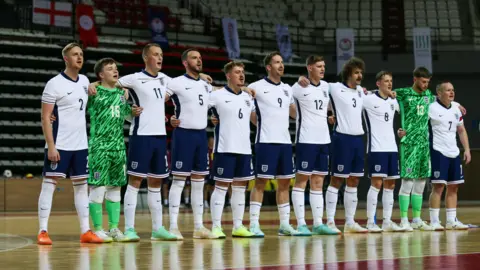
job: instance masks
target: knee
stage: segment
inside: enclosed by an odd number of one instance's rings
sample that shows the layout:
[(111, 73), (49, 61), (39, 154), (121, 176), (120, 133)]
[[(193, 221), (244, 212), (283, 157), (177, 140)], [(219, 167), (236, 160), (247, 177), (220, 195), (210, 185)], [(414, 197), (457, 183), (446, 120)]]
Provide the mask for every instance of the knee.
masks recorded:
[(344, 178), (340, 178), (338, 177), (332, 176), (330, 183), (330, 186), (337, 188), (335, 189), (340, 189), (341, 186), (344, 180)]
[(116, 187), (110, 186), (106, 189), (106, 194), (105, 198), (109, 201), (114, 202), (120, 202), (121, 200), (121, 196), (120, 187)]
[(400, 189), (400, 195), (404, 195), (408, 196), (412, 193), (413, 185), (414, 185), (413, 180), (402, 180), (402, 183)]
[(436, 194), (440, 196), (442, 195), (444, 188), (444, 184), (433, 184), (432, 191), (432, 193)]
[(385, 189), (394, 190), (395, 188), (395, 180), (385, 180), (383, 183), (384, 190)]
[(160, 178), (154, 178), (150, 177), (147, 179), (148, 183), (148, 187), (153, 188), (160, 188), (162, 184), (162, 180), (164, 179)]
[(224, 188), (228, 188), (230, 184), (229, 182), (215, 181), (215, 186), (216, 186)]
[(141, 183), (143, 179), (143, 178), (136, 176), (130, 175), (129, 178), (129, 183), (128, 183), (129, 185), (134, 187), (136, 188), (140, 188)]
[(260, 191), (264, 191), (267, 180), (268, 179), (263, 179), (259, 178), (261, 179), (256, 179), (255, 182), (255, 190)]
[(324, 177), (322, 176), (316, 175), (312, 175), (311, 178), (310, 185), (312, 190), (322, 190), (323, 188), (323, 183)]
[(349, 177), (346, 182), (346, 185), (349, 187), (358, 187), (359, 182), (359, 178), (357, 177)]
[(412, 194), (419, 195), (423, 195), (424, 190), (426, 182), (426, 180), (424, 179), (418, 179), (420, 180), (415, 180), (413, 186)]
[(447, 192), (450, 193), (455, 193), (455, 195), (458, 191), (458, 185), (448, 185), (447, 188)]
[(371, 186), (375, 187), (377, 189), (381, 189), (382, 185), (382, 179), (380, 178), (372, 178), (371, 182)]
[(290, 179), (281, 179), (277, 180), (278, 182), (278, 191), (283, 192), (288, 191), (290, 187)]
[(103, 198), (104, 200), (106, 190), (105, 186), (94, 186), (90, 188), (89, 201), (91, 203), (103, 204)]

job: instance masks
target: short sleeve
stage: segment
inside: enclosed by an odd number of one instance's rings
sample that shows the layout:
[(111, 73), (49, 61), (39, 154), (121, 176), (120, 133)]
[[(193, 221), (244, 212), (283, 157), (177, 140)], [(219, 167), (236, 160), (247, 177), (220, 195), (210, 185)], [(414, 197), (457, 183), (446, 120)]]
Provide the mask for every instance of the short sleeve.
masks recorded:
[(397, 88), (399, 89), (394, 89), (394, 90), (396, 93), (396, 99), (400, 101), (401, 101), (405, 98), (405, 94), (406, 95), (408, 90), (410, 89), (408, 88)]
[(457, 126), (461, 126), (464, 125), (463, 116), (459, 108), (457, 107), (456, 109), (458, 113), (459, 118)]
[(256, 112), (256, 108), (255, 103), (253, 97), (250, 101), (252, 105), (252, 111), (251, 109), (252, 112)]
[(392, 100), (394, 107), (395, 111), (400, 112), (400, 107), (398, 101), (395, 99)]
[(57, 100), (58, 96), (58, 94), (56, 90), (55, 83), (51, 80), (47, 82), (47, 83), (42, 94), (42, 103), (51, 104), (55, 104)]
[(292, 91), (293, 95), (294, 98), (298, 99), (301, 90), (298, 84), (299, 83), (295, 83), (292, 87)]
[(179, 92), (181, 88), (178, 82), (178, 80), (174, 80), (172, 79), (167, 86), (167, 88), (166, 93), (170, 96), (172, 96), (178, 93)]
[(217, 95), (219, 94), (215, 94), (218, 92), (214, 92), (210, 94), (210, 96), (208, 106), (209, 110), (210, 108), (214, 108), (216, 107), (216, 103)]
[(121, 87), (130, 88), (134, 88), (134, 85), (136, 80), (136, 76), (135, 74), (132, 74), (121, 77), (118, 81), (118, 83)]

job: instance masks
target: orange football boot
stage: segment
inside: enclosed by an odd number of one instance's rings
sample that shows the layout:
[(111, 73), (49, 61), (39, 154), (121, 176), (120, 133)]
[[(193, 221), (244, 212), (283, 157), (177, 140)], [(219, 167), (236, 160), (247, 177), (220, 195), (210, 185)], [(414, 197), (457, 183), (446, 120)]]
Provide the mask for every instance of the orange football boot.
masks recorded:
[(98, 244), (103, 243), (103, 240), (100, 238), (94, 233), (90, 230), (81, 235), (80, 240), (81, 243), (94, 243)]
[(42, 230), (37, 237), (37, 244), (42, 245), (52, 245), (52, 241), (49, 236), (47, 231), (43, 230)]

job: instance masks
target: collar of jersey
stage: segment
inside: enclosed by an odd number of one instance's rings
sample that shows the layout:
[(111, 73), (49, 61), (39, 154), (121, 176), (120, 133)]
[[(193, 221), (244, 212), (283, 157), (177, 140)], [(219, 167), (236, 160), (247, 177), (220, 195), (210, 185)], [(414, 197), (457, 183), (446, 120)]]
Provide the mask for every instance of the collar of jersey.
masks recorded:
[(225, 89), (235, 95), (241, 95), (242, 93), (242, 91), (238, 92), (240, 93), (235, 93), (230, 87), (226, 86), (225, 85)]
[(358, 90), (355, 88), (351, 88), (344, 82), (341, 83), (346, 87), (351, 90), (356, 90), (354, 91)]
[(441, 104), (440, 105), (448, 110), (449, 109), (452, 107), (452, 104), (450, 104), (450, 107), (448, 107), (439, 100), (441, 99), (437, 99), (437, 103)]
[(389, 97), (385, 98), (384, 98), (379, 94), (380, 90), (379, 90), (375, 92), (375, 95), (382, 99), (383, 100), (387, 100), (388, 98)]
[(186, 73), (185, 72), (184, 76), (189, 79), (196, 81), (199, 81), (200, 79), (200, 77), (196, 79), (192, 77)]
[(60, 74), (66, 79), (70, 81), (75, 82), (75, 83), (79, 81), (80, 76), (78, 74), (77, 80), (74, 80), (68, 76), (68, 75), (64, 73), (64, 72), (63, 70)]
[(149, 73), (145, 70), (143, 68), (142, 73), (143, 73), (148, 76), (153, 78), (157, 78), (157, 76), (155, 76)]
[(314, 86), (315, 87), (319, 87), (321, 85), (321, 81), (319, 81), (319, 82), (316, 86), (310, 79), (309, 82), (310, 80), (310, 85)]
[(268, 78), (269, 77), (264, 77), (265, 80), (269, 83), (277, 86), (281, 84), (281, 82), (277, 83), (275, 83)]

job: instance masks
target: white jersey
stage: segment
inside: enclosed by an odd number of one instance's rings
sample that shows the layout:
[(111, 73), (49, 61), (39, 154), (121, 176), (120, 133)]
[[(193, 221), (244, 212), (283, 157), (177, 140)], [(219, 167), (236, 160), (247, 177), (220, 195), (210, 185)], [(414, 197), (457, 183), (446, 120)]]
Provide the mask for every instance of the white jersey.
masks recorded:
[(305, 88), (304, 88), (297, 83), (292, 87), (293, 91), (293, 94), (296, 104), (297, 115), (296, 120), (296, 143), (319, 144), (326, 144), (331, 143), (327, 118), (327, 109), (330, 101), (329, 94), (329, 84), (325, 81), (320, 81), (320, 85), (315, 85), (311, 84)]
[(228, 86), (219, 90), (213, 91), (210, 97), (209, 107), (213, 109), (214, 113), (218, 118), (220, 122), (215, 128), (215, 153), (226, 153), (247, 154), (251, 154), (250, 131), (250, 114), (255, 111), (255, 107), (253, 99), (246, 93), (242, 91), (236, 95)]
[(432, 145), (434, 150), (438, 151), (447, 157), (454, 158), (458, 156), (460, 152), (457, 143), (456, 137), (457, 127), (463, 125), (463, 120), (461, 111), (454, 103), (448, 108), (437, 100), (437, 101), (429, 106), (429, 113), (430, 123), (432, 131), (433, 141)]
[(56, 117), (56, 121), (52, 125), (55, 145), (58, 150), (62, 150), (71, 151), (88, 149), (88, 144), (85, 114), (88, 100), (88, 91), (89, 81), (86, 76), (79, 74), (75, 82), (63, 72), (62, 72), (48, 81), (42, 95), (42, 103), (51, 104), (55, 105), (53, 113)]
[(130, 135), (166, 135), (166, 129), (164, 120), (165, 116), (165, 102), (166, 86), (172, 78), (160, 72), (155, 77), (145, 71), (141, 71), (136, 73), (124, 76), (119, 79), (118, 84), (122, 87), (129, 88), (132, 99), (136, 105), (143, 108), (142, 114), (134, 118), (130, 127)]
[(365, 97), (363, 105), (364, 107), (364, 115), (368, 130), (368, 141), (367, 152), (398, 152), (393, 124), (395, 111), (399, 111), (399, 106), (397, 100), (389, 97), (385, 99), (380, 96), (378, 92), (376, 93)]
[(167, 93), (173, 100), (175, 107), (175, 115), (180, 121), (180, 128), (199, 130), (205, 129), (207, 127), (208, 117), (209, 96), (212, 91), (212, 86), (206, 82), (200, 79), (195, 79), (186, 74), (172, 79), (167, 88)]
[(253, 83), (248, 86), (256, 91), (255, 103), (257, 115), (257, 128), (256, 143), (270, 143), (291, 144), (291, 140), (289, 130), (289, 106), (294, 103), (293, 99), (292, 88), (287, 84), (281, 82), (277, 84), (274, 83), (267, 78), (264, 78)]
[(333, 108), (335, 112), (336, 120), (335, 131), (343, 134), (352, 135), (363, 135), (364, 133), (362, 122), (363, 99), (366, 97), (361, 86), (357, 86), (357, 89), (352, 89), (341, 83), (330, 83), (330, 91)]

